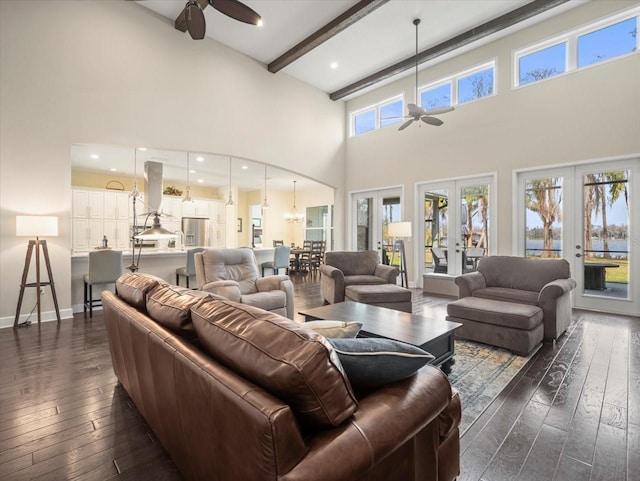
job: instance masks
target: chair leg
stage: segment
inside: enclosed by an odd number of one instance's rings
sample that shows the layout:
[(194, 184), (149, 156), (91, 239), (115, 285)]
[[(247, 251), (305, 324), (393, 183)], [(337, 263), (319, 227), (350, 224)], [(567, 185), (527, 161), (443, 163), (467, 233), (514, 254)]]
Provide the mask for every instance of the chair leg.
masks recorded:
[(179, 278), (180, 278), (179, 274), (176, 273), (176, 285), (179, 286), (180, 284)]
[(90, 318), (92, 318), (93, 304), (92, 285), (93, 284), (89, 284), (89, 306)]
[(190, 277), (188, 274), (186, 277), (186, 287), (188, 288), (190, 287), (189, 285)]
[(83, 309), (85, 314), (87, 310), (87, 297), (88, 285), (86, 281), (84, 283), (84, 304)]

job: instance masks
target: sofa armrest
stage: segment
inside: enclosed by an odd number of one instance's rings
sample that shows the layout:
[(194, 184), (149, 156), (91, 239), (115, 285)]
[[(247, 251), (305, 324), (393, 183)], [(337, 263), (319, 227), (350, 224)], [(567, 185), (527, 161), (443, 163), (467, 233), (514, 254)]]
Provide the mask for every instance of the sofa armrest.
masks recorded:
[[(451, 399), (451, 388), (446, 376), (437, 368), (427, 366), (410, 378), (386, 386), (373, 392), (359, 400), (359, 409), (350, 419), (337, 428), (319, 431), (308, 440), (309, 451), (303, 459), (288, 473), (281, 477), (281, 481), (312, 481), (317, 480), (350, 481), (356, 479), (365, 479), (362, 475), (371, 472), (381, 460), (415, 437), (419, 437), (420, 452), (414, 455), (420, 458), (416, 463), (424, 462), (434, 473), (424, 479), (437, 479), (437, 455), (439, 439), (437, 416), (448, 406)], [(415, 460), (406, 460), (409, 464)]]
[(541, 306), (545, 302), (555, 299), (569, 292), (575, 288), (577, 284), (574, 279), (568, 278), (570, 279), (557, 279), (546, 284), (539, 293), (538, 302)]
[(344, 274), (341, 270), (333, 266), (324, 264), (320, 266), (321, 279), (320, 280), (321, 294), (324, 300), (331, 304), (344, 301), (345, 300), (344, 293), (345, 289)]
[(391, 284), (395, 284), (399, 272), (398, 268), (393, 266), (382, 264), (378, 264), (374, 272), (374, 275), (381, 278), (385, 280), (385, 282)]
[(284, 291), (286, 298), (286, 307), (287, 317), (293, 320), (295, 315), (294, 302), (294, 292), (293, 285), (288, 275), (275, 275), (262, 278), (256, 278), (256, 287), (259, 292), (264, 292), (278, 290)]
[(462, 298), (472, 296), (473, 291), (486, 287), (486, 280), (483, 274), (479, 272), (471, 272), (473, 273), (464, 274), (456, 277), (455, 282), (459, 289), (459, 298)]
[(238, 282), (230, 280), (225, 280), (221, 281), (216, 281), (204, 284), (201, 289), (202, 291), (206, 292), (210, 292), (217, 295), (224, 297), (234, 302), (240, 302), (241, 298), (241, 293), (240, 288)]

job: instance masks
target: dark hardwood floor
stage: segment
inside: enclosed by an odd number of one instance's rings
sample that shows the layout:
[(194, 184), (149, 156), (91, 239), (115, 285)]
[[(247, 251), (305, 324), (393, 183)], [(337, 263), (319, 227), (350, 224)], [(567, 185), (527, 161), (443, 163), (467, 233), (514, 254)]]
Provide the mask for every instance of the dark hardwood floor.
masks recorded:
[[(554, 345), (544, 345), (461, 439), (461, 481), (536, 480), (579, 481), (640, 481), (640, 319), (576, 311), (570, 330)], [(99, 310), (92, 320), (79, 315), (58, 325), (52, 322), (17, 329), (0, 330), (0, 480), (93, 480), (116, 479), (145, 480), (180, 480), (175, 467), (114, 376), (102, 316)], [(310, 276), (293, 276), (296, 294), (296, 310), (321, 305), (318, 283)], [(444, 316), (449, 298), (426, 296), (414, 289), (414, 311), (434, 316)]]

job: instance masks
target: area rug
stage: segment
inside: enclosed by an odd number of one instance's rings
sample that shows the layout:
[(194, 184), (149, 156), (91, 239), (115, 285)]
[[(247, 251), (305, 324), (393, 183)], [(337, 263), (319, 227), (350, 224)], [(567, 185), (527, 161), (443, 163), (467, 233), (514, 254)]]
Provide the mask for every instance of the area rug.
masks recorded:
[(517, 356), (504, 349), (470, 341), (455, 339), (455, 363), (448, 377), (453, 387), (458, 390), (462, 404), (462, 416), (460, 428), (461, 436), (466, 431), (495, 398), (526, 364), (529, 359), (534, 355), (536, 350), (532, 351), (528, 357)]

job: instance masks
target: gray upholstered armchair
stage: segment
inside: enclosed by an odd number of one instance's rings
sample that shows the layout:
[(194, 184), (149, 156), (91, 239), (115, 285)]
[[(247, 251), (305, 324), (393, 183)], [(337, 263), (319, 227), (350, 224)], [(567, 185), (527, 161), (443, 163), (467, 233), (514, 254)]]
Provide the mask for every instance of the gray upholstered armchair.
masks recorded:
[(392, 266), (381, 264), (376, 251), (360, 251), (352, 252), (334, 251), (325, 253), (325, 264), (320, 266), (321, 278), (321, 295), (326, 302), (333, 304), (345, 301), (345, 288), (350, 285), (395, 284), (398, 273), (398, 269)]
[(563, 259), (529, 259), (507, 256), (487, 256), (480, 259), (476, 272), (465, 274), (457, 277), (455, 281), (459, 288), (459, 298), (470, 296), (501, 301), (532, 305), (541, 308), (543, 312), (544, 337), (547, 341), (556, 339), (566, 330), (572, 319), (571, 291), (577, 286), (575, 280), (571, 278), (569, 263)]
[(238, 248), (236, 249), (208, 249), (195, 255), (196, 277), (199, 290), (213, 293), (224, 297), (232, 301), (250, 305), (294, 319), (294, 299), (293, 286), (287, 275), (277, 275), (265, 277), (260, 277), (258, 267), (254, 253), (250, 248)]

